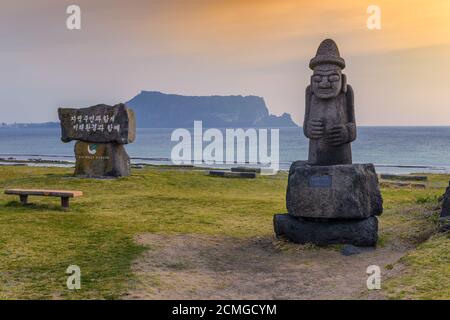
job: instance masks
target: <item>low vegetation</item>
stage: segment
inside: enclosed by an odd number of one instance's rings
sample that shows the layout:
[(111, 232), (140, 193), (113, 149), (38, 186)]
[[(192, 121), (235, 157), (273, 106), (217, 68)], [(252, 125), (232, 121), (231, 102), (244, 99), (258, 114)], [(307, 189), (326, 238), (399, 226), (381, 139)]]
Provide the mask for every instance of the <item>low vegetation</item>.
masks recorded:
[[(286, 173), (254, 179), (230, 179), (206, 176), (201, 170), (148, 167), (134, 170), (131, 177), (114, 180), (81, 179), (72, 177), (72, 168), (49, 168), (0, 166), (0, 190), (7, 188), (34, 188), (80, 190), (84, 192), (84, 196), (73, 200), (69, 211), (62, 211), (57, 198), (30, 197), (32, 204), (24, 207), (13, 197), (0, 194), (0, 299), (61, 299), (98, 298), (113, 299), (120, 298), (134, 277), (130, 265), (146, 248), (138, 245), (134, 240), (137, 235), (143, 233), (161, 233), (165, 234), (186, 233), (217, 235), (244, 238), (273, 235), (272, 214), (285, 212)], [(437, 198), (442, 194), (450, 176), (430, 175), (427, 189), (383, 188), (385, 211), (380, 220), (380, 246), (399, 242), (412, 247), (418, 246), (399, 262), (406, 269), (386, 282), (385, 295), (392, 298), (450, 298), (449, 237), (444, 235), (435, 235), (438, 207)], [(79, 265), (82, 271), (82, 291), (69, 291), (66, 286), (66, 268), (71, 265)]]

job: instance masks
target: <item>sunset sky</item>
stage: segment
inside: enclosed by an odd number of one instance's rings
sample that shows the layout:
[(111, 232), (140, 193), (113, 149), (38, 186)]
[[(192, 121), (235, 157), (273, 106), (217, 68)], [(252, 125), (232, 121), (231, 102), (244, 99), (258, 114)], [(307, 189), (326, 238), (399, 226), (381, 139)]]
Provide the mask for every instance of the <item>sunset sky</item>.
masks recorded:
[[(344, 71), (355, 91), (355, 108), (358, 125), (450, 125), (450, 0), (374, 0), (368, 1), (346, 0), (335, 1), (277, 0), (64, 0), (2, 0), (0, 6), (0, 73), (0, 122), (34, 122), (53, 121), (57, 119), (56, 109), (60, 106), (82, 107), (102, 103), (113, 104), (129, 100), (143, 89), (189, 95), (256, 95), (264, 97), (270, 112), (279, 115), (285, 112), (291, 113), (297, 123), (303, 122), (304, 104), (304, 90), (312, 73), (307, 66), (322, 39), (329, 38), (335, 39), (348, 66)], [(70, 31), (66, 27), (66, 7), (72, 4), (80, 5), (82, 13), (82, 29)], [(382, 30), (369, 30), (366, 25), (368, 6), (373, 4), (381, 8)]]

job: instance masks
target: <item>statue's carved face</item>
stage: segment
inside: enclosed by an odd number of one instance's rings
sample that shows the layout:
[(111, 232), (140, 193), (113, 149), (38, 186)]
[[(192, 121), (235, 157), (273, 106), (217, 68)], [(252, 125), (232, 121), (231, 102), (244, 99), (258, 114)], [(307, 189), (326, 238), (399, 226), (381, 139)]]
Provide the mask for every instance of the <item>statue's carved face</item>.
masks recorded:
[(313, 74), (311, 78), (311, 86), (313, 94), (322, 99), (328, 99), (333, 98), (338, 96), (341, 91), (342, 87), (342, 74), (340, 70), (324, 70), (316, 69)]

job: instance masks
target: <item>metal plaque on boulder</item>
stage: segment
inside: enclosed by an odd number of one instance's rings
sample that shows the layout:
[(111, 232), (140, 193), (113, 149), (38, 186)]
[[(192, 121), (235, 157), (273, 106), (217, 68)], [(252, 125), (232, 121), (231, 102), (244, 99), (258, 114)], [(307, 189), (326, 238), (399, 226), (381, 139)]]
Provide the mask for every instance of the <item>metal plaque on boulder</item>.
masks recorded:
[(316, 176), (310, 177), (309, 182), (309, 187), (314, 188), (331, 188), (332, 184), (332, 177), (329, 175), (326, 175), (322, 176)]
[(135, 139), (136, 129), (134, 112), (123, 104), (119, 104), (112, 106), (102, 104), (91, 107), (78, 109), (66, 108), (59, 108), (58, 113), (61, 125), (62, 133), (62, 142), (69, 142), (73, 140), (95, 143), (110, 143), (125, 144), (132, 143)]

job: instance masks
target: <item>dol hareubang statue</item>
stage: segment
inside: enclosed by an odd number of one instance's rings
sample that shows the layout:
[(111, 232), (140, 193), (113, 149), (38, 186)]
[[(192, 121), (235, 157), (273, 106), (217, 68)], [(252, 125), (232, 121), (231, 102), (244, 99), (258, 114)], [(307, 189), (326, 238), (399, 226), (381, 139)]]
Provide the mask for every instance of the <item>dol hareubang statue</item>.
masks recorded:
[(297, 243), (312, 243), (318, 245), (341, 244), (350, 244), (358, 246), (375, 246), (378, 238), (378, 216), (382, 214), (383, 208), (376, 172), (373, 164), (352, 164), (351, 144), (356, 138), (356, 130), (354, 110), (353, 91), (346, 81), (346, 77), (342, 72), (346, 63), (340, 56), (335, 41), (328, 39), (321, 43), (315, 57), (311, 60), (310, 65), (314, 72), (311, 78), (311, 83), (306, 90), (304, 133), (310, 140), (308, 161), (296, 161), (290, 166), (286, 199), (287, 214), (275, 214), (274, 219), (274, 229), (276, 235)]
[(352, 164), (352, 159), (350, 142), (356, 140), (356, 132), (353, 91), (351, 86), (347, 84), (346, 77), (342, 72), (345, 67), (345, 61), (340, 56), (337, 46), (333, 40), (327, 39), (321, 43), (314, 58), (310, 61), (310, 67), (314, 72), (311, 78), (311, 84), (306, 88), (305, 107), (304, 134), (310, 139), (308, 163), (317, 165)]

